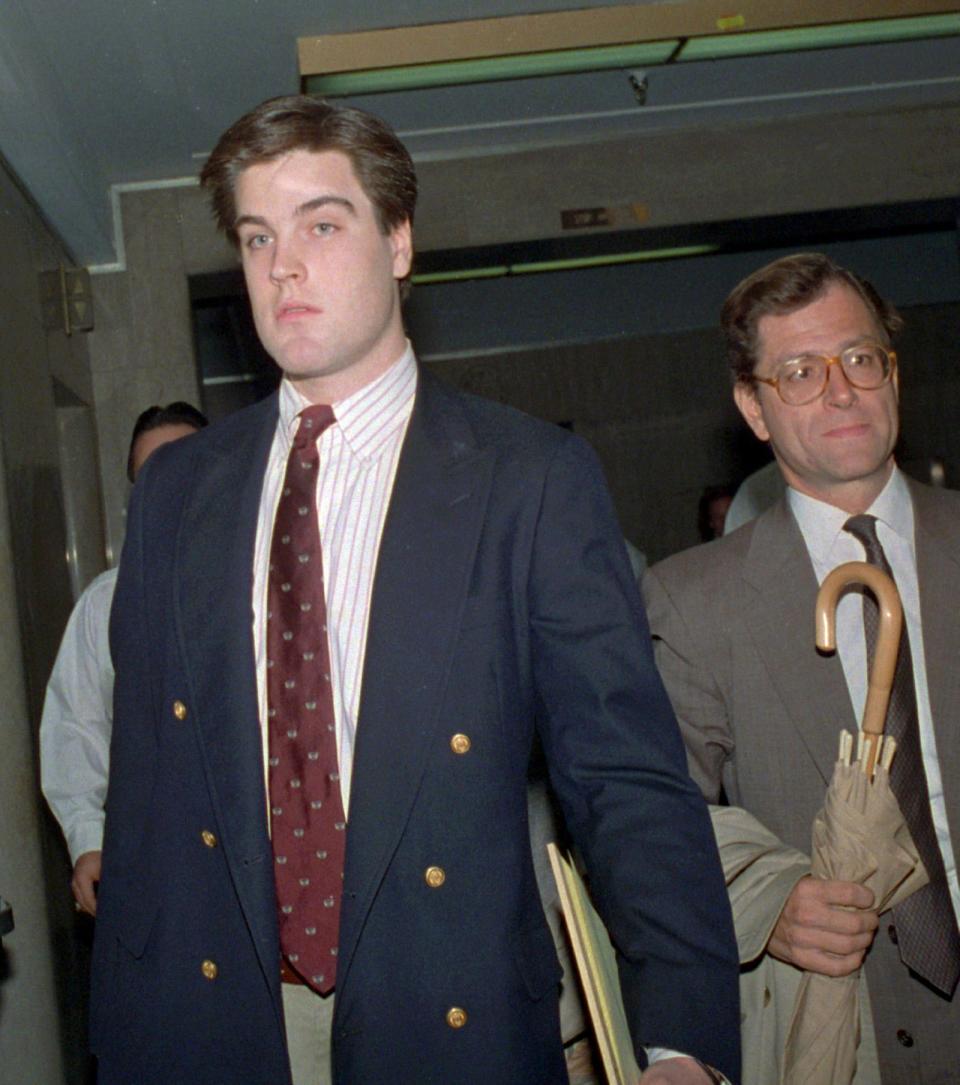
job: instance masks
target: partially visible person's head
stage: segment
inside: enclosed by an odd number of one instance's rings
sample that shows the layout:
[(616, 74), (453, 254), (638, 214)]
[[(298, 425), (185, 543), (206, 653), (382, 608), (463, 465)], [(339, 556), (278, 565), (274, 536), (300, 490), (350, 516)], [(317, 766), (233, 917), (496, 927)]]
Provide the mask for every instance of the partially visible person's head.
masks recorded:
[(725, 301), (721, 313), (721, 328), (725, 339), (728, 359), (735, 381), (750, 383), (758, 361), (758, 326), (764, 316), (784, 316), (803, 308), (824, 295), (832, 284), (845, 285), (858, 296), (874, 319), (883, 345), (890, 346), (903, 321), (895, 307), (880, 296), (872, 285), (854, 272), (838, 265), (825, 255), (817, 253), (799, 253), (778, 259), (754, 272), (739, 283)]
[(723, 322), (736, 375), (733, 398), (757, 438), (769, 442), (786, 481), (794, 489), (853, 514), (866, 511), (890, 477), (899, 424), (896, 355), (889, 343), (903, 322), (892, 305), (884, 301), (866, 281), (815, 253), (781, 259), (749, 277), (734, 290), (724, 307)]
[(412, 227), (418, 191), (415, 169), (409, 152), (384, 120), (359, 109), (306, 96), (288, 96), (268, 100), (241, 117), (223, 133), (204, 166), (200, 177), (202, 186), (208, 191), (218, 225), (236, 245), (236, 184), (241, 173), (250, 166), (266, 163), (296, 151), (338, 151), (346, 155), (362, 188), (375, 209), (382, 234), (408, 222)]
[(698, 530), (701, 541), (709, 541), (723, 535), (726, 515), (734, 497), (734, 492), (731, 487), (724, 485), (712, 485), (705, 488), (698, 503)]
[(133, 483), (138, 473), (151, 454), (159, 447), (195, 432), (208, 424), (206, 417), (196, 408), (184, 401), (176, 401), (164, 407), (153, 405), (144, 410), (136, 420), (131, 437), (127, 465), (127, 477)]

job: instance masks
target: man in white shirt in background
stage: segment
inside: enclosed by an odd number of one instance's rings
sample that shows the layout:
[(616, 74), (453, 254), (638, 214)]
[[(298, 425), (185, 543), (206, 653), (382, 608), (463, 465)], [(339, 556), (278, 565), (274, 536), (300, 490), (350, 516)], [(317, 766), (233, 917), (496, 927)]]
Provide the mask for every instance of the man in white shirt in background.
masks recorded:
[[(96, 914), (96, 887), (100, 878), (104, 812), (108, 775), (114, 676), (108, 641), (109, 619), (117, 575), (115, 566), (98, 575), (84, 590), (70, 615), (47, 687), (40, 731), (42, 790), (64, 834), (73, 867), (72, 889), (78, 910)], [(126, 471), (131, 484), (146, 461), (157, 448), (195, 432), (207, 424), (205, 416), (189, 403), (178, 401), (164, 407), (153, 405), (142, 412), (133, 427)]]
[[(787, 486), (786, 497), (738, 531), (655, 565), (643, 581), (657, 661), (681, 725), (693, 773), (709, 802), (718, 803), (722, 788), (731, 806), (713, 810), (742, 956), (744, 1083), (762, 1085), (777, 1080), (798, 977), (805, 970), (841, 977), (864, 967), (868, 985), (857, 1084), (923, 1085), (956, 1081), (960, 1058), (960, 1015), (955, 989), (959, 960), (956, 916), (960, 903), (954, 852), (960, 831), (960, 684), (956, 678), (960, 641), (960, 495), (916, 484), (900, 472), (893, 457), (898, 431), (898, 370), (891, 339), (903, 324), (898, 312), (865, 281), (819, 254), (797, 254), (765, 266), (738, 285), (725, 303), (722, 317), (738, 407), (758, 439), (769, 441)], [(838, 654), (821, 656), (814, 647), (814, 603), (819, 581), (841, 562), (868, 560), (874, 531), (902, 596), (909, 647), (901, 641), (901, 659), (912, 663), (913, 687), (905, 698), (913, 723), (899, 737), (891, 782), (905, 812), (918, 794), (916, 840), (926, 834), (931, 887), (922, 891), (930, 905), (920, 924), (897, 909), (878, 919), (871, 891), (858, 884), (809, 878), (810, 829), (832, 774), (841, 728), (855, 733), (866, 698), (867, 660), (863, 594), (849, 593), (838, 606)], [(913, 762), (916, 775), (898, 777)], [(895, 727), (892, 706), (886, 730)]]

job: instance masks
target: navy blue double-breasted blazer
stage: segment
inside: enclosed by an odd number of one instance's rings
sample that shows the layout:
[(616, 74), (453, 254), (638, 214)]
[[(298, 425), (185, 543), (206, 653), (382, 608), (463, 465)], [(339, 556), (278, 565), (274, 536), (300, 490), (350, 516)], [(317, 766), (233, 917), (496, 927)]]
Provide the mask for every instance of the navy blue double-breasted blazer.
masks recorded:
[[(584, 443), (563, 430), (446, 388), (422, 371), (383, 533), (372, 599), (348, 823), (334, 1030), (334, 1075), (339, 1085), (556, 1085), (566, 1080), (557, 1020), (558, 965), (535, 885), (526, 820), (526, 775), (534, 729), (539, 729), (556, 794), (589, 870), (593, 892), (621, 956), (623, 987), (634, 1039), (695, 1054), (735, 1075), (738, 1069), (737, 962), (726, 896), (704, 803), (688, 777), (674, 718), (652, 662), (645, 620), (598, 464)], [(111, 628), (116, 677), (114, 734), (94, 960), (92, 1039), (103, 1085), (285, 1085), (290, 1081), (283, 1030), (275, 898), (267, 820), (252, 633), (252, 566), (258, 502), (278, 411), (274, 397), (155, 454), (132, 499)], [(441, 888), (428, 886), (423, 872), (434, 864), (447, 873)], [(466, 1011), (462, 1028), (446, 1023), (452, 1006)]]

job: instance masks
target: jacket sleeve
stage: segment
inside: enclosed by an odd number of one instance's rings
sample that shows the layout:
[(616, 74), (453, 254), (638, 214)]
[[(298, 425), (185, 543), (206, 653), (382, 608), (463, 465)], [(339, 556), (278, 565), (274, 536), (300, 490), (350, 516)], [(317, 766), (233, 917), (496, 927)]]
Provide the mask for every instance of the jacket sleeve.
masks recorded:
[(687, 754), (689, 771), (709, 803), (718, 803), (721, 791), (724, 764), (733, 752), (734, 739), (720, 677), (715, 674), (699, 644), (699, 637), (688, 614), (683, 611), (658, 573), (657, 566), (646, 571), (643, 580), (643, 592), (651, 629), (656, 664), (677, 717)]
[[(801, 973), (766, 953), (766, 945), (786, 901), (797, 882), (810, 871), (810, 858), (781, 840), (743, 807), (711, 805), (710, 814), (733, 916), (740, 962), (740, 998), (744, 1085), (760, 1085), (779, 1080), (783, 1051)], [(722, 792), (725, 765), (734, 752), (734, 730), (729, 716), (730, 686), (723, 673), (724, 648), (714, 623), (696, 623), (693, 598), (703, 605), (711, 590), (700, 583), (692, 591), (683, 570), (672, 567), (668, 576), (655, 566), (644, 576), (643, 589), (648, 608), (657, 665), (678, 718), (691, 773), (711, 803), (716, 804)]]
[(585, 859), (591, 892), (618, 954), (625, 1007), (640, 1061), (643, 1047), (662, 1047), (691, 1054), (739, 1081), (739, 1028), (736, 955), (729, 907), (705, 803), (688, 775), (676, 722), (653, 661), (644, 611), (598, 462), (582, 441), (563, 441), (546, 473), (532, 551), (528, 591), (531, 636), (530, 647), (539, 723), (553, 783), (570, 830)]

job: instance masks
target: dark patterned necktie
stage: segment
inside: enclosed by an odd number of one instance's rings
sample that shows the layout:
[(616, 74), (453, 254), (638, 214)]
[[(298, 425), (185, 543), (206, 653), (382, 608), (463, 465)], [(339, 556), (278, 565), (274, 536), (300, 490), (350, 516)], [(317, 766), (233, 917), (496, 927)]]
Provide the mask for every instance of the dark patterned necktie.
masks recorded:
[[(932, 816), (927, 782), (923, 765), (912, 664), (906, 622), (904, 621), (885, 730), (897, 740), (897, 749), (890, 776), (891, 785), (930, 880), (926, 886), (911, 895), (893, 910), (900, 956), (904, 964), (938, 990), (951, 996), (960, 974), (960, 938)], [(875, 516), (864, 514), (850, 518), (843, 527), (863, 544), (868, 562), (893, 577), (877, 535)], [(879, 611), (872, 594), (864, 593), (864, 620), (868, 657), (872, 663), (879, 625)]]
[(334, 988), (345, 839), (345, 820), (340, 790), (328, 643), (322, 561), (316, 504), (320, 433), (335, 421), (332, 409), (325, 404), (304, 409), (290, 453), (273, 529), (268, 584), (267, 645), (267, 675), (271, 825), (282, 954), (290, 965), (311, 987), (324, 994)]

